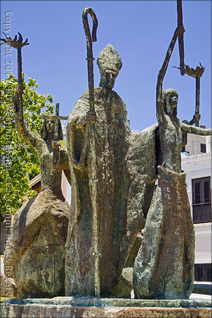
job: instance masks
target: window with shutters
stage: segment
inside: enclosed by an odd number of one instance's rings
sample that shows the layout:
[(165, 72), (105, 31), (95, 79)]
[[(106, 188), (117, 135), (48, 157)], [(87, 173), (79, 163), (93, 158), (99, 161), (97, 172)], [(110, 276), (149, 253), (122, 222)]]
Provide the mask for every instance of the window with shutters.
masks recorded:
[(211, 193), (210, 186), (210, 177), (208, 177), (204, 178), (196, 179), (192, 180), (193, 200), (192, 204), (193, 206), (193, 222), (196, 223), (205, 223), (210, 222), (212, 221), (211, 214), (211, 200), (210, 191)]

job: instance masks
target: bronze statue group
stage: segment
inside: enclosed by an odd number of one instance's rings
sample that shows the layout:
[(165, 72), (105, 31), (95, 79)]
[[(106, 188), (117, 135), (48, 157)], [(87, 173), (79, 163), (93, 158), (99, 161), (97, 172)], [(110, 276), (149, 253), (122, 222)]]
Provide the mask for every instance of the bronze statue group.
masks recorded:
[[(184, 29), (179, 25), (175, 32), (158, 76), (156, 95), (156, 111), (158, 123), (137, 134), (131, 134), (125, 103), (113, 89), (116, 78), (122, 66), (121, 58), (113, 46), (109, 44), (100, 53), (97, 62), (101, 76), (100, 86), (94, 88), (90, 86), (76, 103), (68, 118), (66, 130), (66, 150), (57, 143), (62, 137), (60, 119), (54, 115), (45, 117), (40, 138), (33, 134), (23, 122), (22, 87), (20, 82), (13, 102), (17, 129), (24, 139), (35, 148), (39, 156), (41, 171), (41, 192), (24, 205), (15, 215), (5, 253), (5, 265), (11, 264), (18, 297), (88, 296), (107, 297), (120, 297), (116, 287), (120, 281), (123, 269), (127, 267), (130, 259), (133, 270), (132, 288), (136, 298), (153, 298), (164, 299), (189, 298), (193, 286), (194, 274), (194, 231), (186, 188), (185, 173), (181, 171), (181, 151), (187, 133), (202, 135), (212, 135), (211, 129), (203, 129), (180, 122), (177, 116), (177, 92), (173, 89), (162, 90), (163, 81), (176, 40), (183, 35)], [(61, 175), (63, 169), (70, 174), (71, 194), (71, 206), (66, 202), (61, 191)], [(94, 16), (92, 8), (85, 12)], [(135, 244), (141, 236), (140, 244)]]

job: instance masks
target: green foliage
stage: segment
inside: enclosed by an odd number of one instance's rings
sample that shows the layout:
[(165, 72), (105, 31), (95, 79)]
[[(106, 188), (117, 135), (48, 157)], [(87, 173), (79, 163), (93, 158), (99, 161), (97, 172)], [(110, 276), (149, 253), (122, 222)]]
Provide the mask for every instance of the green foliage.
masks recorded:
[[(14, 95), (18, 82), (14, 75), (11, 73), (7, 80), (0, 81), (1, 94), (0, 99), (0, 185), (0, 217), (2, 221), (5, 214), (8, 213), (14, 214), (22, 205), (24, 196), (28, 196), (30, 198), (34, 195), (34, 191), (30, 190), (29, 181), (31, 179), (40, 173), (40, 169), (38, 157), (34, 149), (22, 139), (16, 128), (14, 117), (12, 99)], [(54, 110), (54, 106), (52, 103), (52, 96), (50, 95), (43, 96), (34, 90), (39, 86), (34, 79), (28, 78), (28, 82), (24, 82), (23, 101), (24, 119), (30, 130), (39, 136), (42, 124), (40, 117), (41, 114), (53, 114)]]
[(67, 141), (63, 140), (58, 141), (60, 142), (60, 146), (64, 149), (66, 149), (66, 142)]

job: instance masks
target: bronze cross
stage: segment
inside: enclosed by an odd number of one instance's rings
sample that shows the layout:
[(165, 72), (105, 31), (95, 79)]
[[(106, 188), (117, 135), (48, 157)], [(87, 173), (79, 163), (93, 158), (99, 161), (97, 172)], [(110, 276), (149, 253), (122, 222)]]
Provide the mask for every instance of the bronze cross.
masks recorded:
[(59, 119), (60, 121), (60, 119), (65, 120), (69, 119), (68, 118), (68, 116), (59, 116), (59, 103), (56, 103), (55, 115), (46, 115), (44, 114), (39, 117), (42, 119), (44, 119), (49, 116), (53, 116)]
[[(195, 69), (191, 68), (187, 65), (184, 64), (184, 47), (183, 36), (182, 34), (179, 38), (179, 47), (180, 63), (180, 67), (177, 68), (180, 69), (181, 75), (187, 74), (188, 75), (192, 77), (196, 78), (196, 100), (195, 111), (195, 115), (199, 115), (197, 117), (198, 119), (193, 120), (189, 123), (191, 124), (195, 123), (195, 126), (199, 126), (199, 122), (200, 116), (199, 112), (200, 98), (200, 78), (204, 72), (204, 67), (200, 65)], [(177, 0), (177, 4), (178, 24), (178, 28), (181, 24), (183, 27), (183, 21), (182, 4), (182, 0)]]

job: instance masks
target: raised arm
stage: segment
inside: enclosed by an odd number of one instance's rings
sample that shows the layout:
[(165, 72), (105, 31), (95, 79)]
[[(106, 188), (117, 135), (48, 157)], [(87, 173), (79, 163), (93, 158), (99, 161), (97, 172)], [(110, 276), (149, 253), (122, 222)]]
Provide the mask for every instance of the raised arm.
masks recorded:
[(176, 28), (175, 32), (171, 41), (168, 49), (162, 66), (159, 72), (157, 81), (156, 96), (157, 117), (158, 118), (164, 114), (163, 104), (162, 97), (162, 85), (165, 74), (174, 48), (175, 42), (176, 44), (177, 37), (183, 34), (185, 30), (184, 29), (182, 25), (180, 25), (180, 26)]
[(39, 147), (43, 141), (42, 139), (37, 136), (32, 132), (28, 129), (24, 121), (23, 116), (23, 108), (21, 100), (22, 97), (21, 97), (23, 89), (23, 86), (19, 85), (15, 93), (14, 99), (13, 100), (13, 104), (15, 119), (17, 127), (18, 130), (23, 139), (32, 146), (35, 150), (39, 150), (40, 147)]
[(212, 131), (211, 127), (210, 129), (205, 129), (198, 127), (188, 125), (184, 123), (180, 123), (181, 129), (181, 131), (185, 133), (189, 133), (199, 135), (203, 135), (207, 136), (208, 135), (212, 135)]

